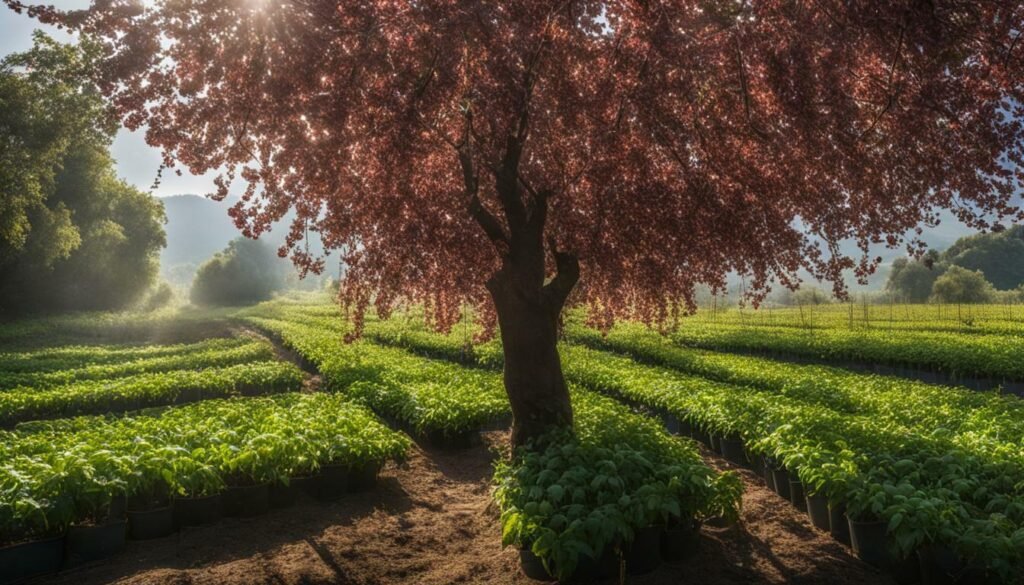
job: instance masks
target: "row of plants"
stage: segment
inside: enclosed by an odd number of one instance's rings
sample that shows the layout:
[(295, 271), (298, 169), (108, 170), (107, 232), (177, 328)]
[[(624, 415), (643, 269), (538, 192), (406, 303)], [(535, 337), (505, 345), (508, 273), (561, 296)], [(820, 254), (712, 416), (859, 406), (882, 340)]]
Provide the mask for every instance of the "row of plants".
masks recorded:
[(1024, 442), (1024, 402), (1015, 397), (992, 392), (979, 392), (960, 387), (940, 386), (896, 377), (854, 373), (844, 369), (813, 365), (799, 365), (755, 357), (690, 349), (673, 344), (663, 336), (640, 324), (619, 324), (605, 334), (578, 325), (567, 328), (566, 337), (569, 342), (625, 354), (641, 362), (665, 366), (674, 370), (723, 382), (750, 386), (782, 394), (802, 401), (823, 405), (835, 411), (868, 416), (928, 433), (939, 431), (963, 439), (961, 447), (970, 449), (974, 438), (998, 440), (1013, 443)]
[(323, 316), (309, 324), (258, 317), (247, 317), (246, 322), (280, 339), (285, 346), (295, 351), (314, 365), (323, 377), (327, 389), (343, 393), (350, 398), (366, 404), (379, 414), (417, 435), (440, 440), (462, 439), (486, 426), (507, 419), (510, 411), (501, 378), (492, 372), (462, 368), (448, 362), (425, 359), (395, 348), (383, 347), (365, 342), (346, 343), (340, 330), (337, 317)]
[(855, 329), (941, 331), (968, 334), (978, 333), (1018, 335), (1024, 332), (1024, 306), (1008, 304), (987, 304), (965, 305), (934, 303), (902, 304), (830, 303), (797, 307), (747, 309), (701, 307), (697, 312), (682, 319), (681, 326), (694, 327), (725, 325), (752, 327), (783, 327), (813, 329)]
[(231, 349), (251, 342), (251, 338), (241, 337), (213, 338), (193, 343), (187, 343), (156, 345), (76, 345), (44, 348), (20, 352), (10, 352), (0, 353), (0, 371), (7, 373), (35, 373), (80, 368), (92, 365), (119, 363), (222, 349)]
[(988, 440), (988, 450), (965, 451), (940, 428), (928, 433), (874, 417), (843, 412), (782, 394), (741, 385), (722, 383), (642, 364), (613, 354), (577, 347), (566, 352), (564, 363), (568, 379), (671, 414), (698, 431), (741, 442), (752, 455), (768, 457), (768, 462), (800, 480), (808, 494), (826, 497), (833, 507), (841, 507), (853, 522), (879, 523), (895, 559), (904, 559), (923, 547), (945, 546), (967, 564), (1009, 580), (1024, 564), (1024, 457), (1019, 443)]
[(743, 489), (739, 477), (732, 472), (717, 474), (704, 463), (693, 442), (668, 435), (657, 421), (634, 413), (620, 403), (576, 387), (571, 391), (574, 408), (574, 430), (556, 429), (518, 449), (511, 458), (497, 464), (495, 497), (501, 511), (503, 545), (520, 547), (524, 556), (524, 567), (530, 575), (528, 560), (531, 555), (541, 561), (545, 572), (560, 579), (592, 577), (611, 557), (613, 571), (621, 554), (629, 572), (642, 572), (656, 566), (660, 547), (671, 533), (680, 533), (692, 539), (702, 520), (716, 516), (731, 522), (737, 518)]
[(235, 365), (194, 370), (180, 370), (142, 374), (109, 380), (90, 380), (46, 388), (20, 387), (0, 392), (0, 426), (9, 426), (23, 421), (135, 410), (142, 408), (241, 395), (253, 395), (301, 390), (303, 379), (302, 372), (292, 364), (278, 361), (255, 361)]
[(1024, 337), (1008, 335), (980, 335), (965, 336), (953, 333), (906, 331), (822, 329), (809, 330), (781, 327), (740, 327), (703, 324), (699, 326), (685, 326), (670, 334), (673, 341), (681, 345), (714, 350), (765, 353), (841, 363), (885, 364), (890, 366), (939, 371), (950, 375), (989, 378), (995, 381), (1024, 381)]
[[(23, 371), (12, 371), (0, 355), (0, 391), (7, 389), (46, 388), (87, 380), (110, 380), (134, 375), (179, 370), (199, 370), (274, 359), (273, 347), (268, 342), (249, 338), (243, 338), (236, 340), (220, 340), (177, 346), (172, 354), (159, 350), (152, 356), (136, 351), (115, 350), (97, 352), (105, 363), (96, 363), (84, 355), (87, 350), (70, 354), (75, 362), (84, 361), (81, 365), (71, 365), (72, 360), (58, 354), (59, 358), (47, 360), (44, 366), (38, 356), (24, 360), (12, 359), (14, 368)], [(23, 369), (28, 361), (43, 365), (44, 369), (40, 371), (30, 371)], [(64, 367), (56, 367), (61, 358), (65, 358)]]
[(0, 545), (34, 540), (61, 534), (71, 526), (104, 523), (119, 497), (141, 510), (167, 505), (168, 499), (203, 499), (237, 487), (288, 484), (292, 479), (309, 477), (328, 465), (352, 469), (377, 468), (382, 462), (403, 457), (409, 445), (407, 437), (384, 426), (370, 411), (338, 395), (289, 393), (265, 398), (238, 398), (206, 401), (186, 406), (165, 408), (129, 417), (84, 417), (32, 423), (0, 435)]
[[(915, 552), (933, 547), (948, 549), (966, 566), (1004, 578), (1020, 568), (1024, 547), (1024, 453), (1021, 449), (1021, 411), (1018, 399), (920, 384), (879, 376), (863, 377), (829, 368), (787, 366), (768, 360), (720, 355), (679, 348), (636, 326), (629, 336), (614, 331), (606, 338), (586, 339), (570, 328), (570, 338), (620, 349), (648, 361), (655, 361), (721, 380), (715, 381), (669, 369), (641, 365), (625, 357), (571, 345), (562, 347), (563, 365), (568, 379), (674, 416), (699, 435), (729, 438), (731, 443), (744, 446), (758, 460), (767, 455), (767, 465), (790, 471), (815, 499), (830, 501), (841, 517), (846, 510), (853, 521), (879, 527), (893, 559), (907, 559)], [(432, 333), (422, 325), (374, 323), (367, 328), (369, 337), (429, 355), (466, 359), (458, 338)], [(501, 360), (497, 346), (477, 346), (471, 359), (480, 365), (493, 366)], [(652, 346), (624, 343), (638, 338)]]

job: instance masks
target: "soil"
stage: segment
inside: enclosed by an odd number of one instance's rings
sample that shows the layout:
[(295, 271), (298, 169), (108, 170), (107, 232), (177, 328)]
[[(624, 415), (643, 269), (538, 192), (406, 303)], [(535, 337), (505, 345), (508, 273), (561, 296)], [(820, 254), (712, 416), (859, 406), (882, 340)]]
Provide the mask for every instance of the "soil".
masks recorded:
[[(516, 550), (501, 548), (498, 513), (491, 499), (492, 462), (500, 446), (507, 444), (508, 432), (485, 432), (483, 445), (456, 451), (414, 447), (408, 462), (384, 468), (377, 489), (327, 504), (304, 500), (293, 507), (250, 519), (226, 519), (212, 526), (189, 528), (165, 539), (128, 543), (125, 550), (111, 559), (71, 570), (34, 582), (71, 584), (118, 583), (167, 585), (202, 584), (419, 584), (479, 583), (498, 584), (537, 583), (520, 574)], [(752, 472), (740, 470), (746, 485), (741, 522), (729, 528), (704, 527), (699, 555), (677, 567), (664, 565), (652, 574), (629, 578), (630, 584), (657, 585), (696, 582), (706, 585), (760, 583), (851, 584), (888, 583), (886, 578), (850, 556), (849, 550), (812, 528), (805, 516), (767, 489)], [(721, 468), (731, 467), (723, 461), (709, 456), (710, 463)]]

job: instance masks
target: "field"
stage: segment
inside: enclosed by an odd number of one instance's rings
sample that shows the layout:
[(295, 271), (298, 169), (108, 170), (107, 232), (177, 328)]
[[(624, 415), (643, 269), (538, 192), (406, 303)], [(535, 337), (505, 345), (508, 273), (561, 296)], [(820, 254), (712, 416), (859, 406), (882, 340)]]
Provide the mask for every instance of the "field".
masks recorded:
[(635, 583), (811, 583), (1017, 583), (1024, 567), (1024, 408), (1018, 395), (1024, 376), (1024, 331), (1015, 307), (961, 308), (957, 319), (942, 317), (958, 307), (841, 305), (765, 312), (710, 311), (686, 318), (666, 336), (629, 322), (599, 333), (573, 313), (565, 323), (560, 351), (574, 406), (574, 433), (551, 432), (525, 452), (508, 453), (509, 406), (502, 385), (500, 343), (471, 344), (473, 323), (458, 323), (448, 335), (433, 332), (414, 309), (382, 322), (369, 316), (362, 340), (343, 343), (350, 326), (325, 294), (294, 294), (236, 311), (167, 310), (149, 314), (89, 314), (7, 323), (0, 330), (0, 583), (41, 572), (40, 582), (227, 583), (522, 583), (539, 574), (580, 582), (617, 581), (620, 569)]

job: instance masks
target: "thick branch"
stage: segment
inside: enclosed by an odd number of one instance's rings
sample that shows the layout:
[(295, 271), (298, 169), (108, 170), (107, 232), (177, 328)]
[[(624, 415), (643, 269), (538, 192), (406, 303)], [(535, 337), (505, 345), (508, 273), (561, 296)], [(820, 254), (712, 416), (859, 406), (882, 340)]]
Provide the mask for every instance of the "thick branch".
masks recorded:
[(557, 250), (554, 240), (549, 238), (549, 245), (555, 258), (557, 273), (553, 279), (544, 287), (544, 294), (548, 299), (553, 309), (561, 311), (569, 295), (580, 278), (580, 268), (578, 258), (572, 253)]

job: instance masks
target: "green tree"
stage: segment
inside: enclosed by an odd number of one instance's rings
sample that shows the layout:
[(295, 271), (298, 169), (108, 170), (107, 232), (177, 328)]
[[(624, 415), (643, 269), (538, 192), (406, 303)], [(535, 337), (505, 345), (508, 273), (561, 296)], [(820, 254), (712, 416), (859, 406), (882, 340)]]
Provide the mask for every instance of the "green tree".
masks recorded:
[(948, 262), (967, 269), (981, 271), (997, 290), (1012, 290), (1024, 283), (1024, 225), (1018, 225), (1004, 231), (974, 235), (960, 239), (944, 253), (944, 259)]
[(933, 298), (938, 301), (950, 303), (981, 303), (992, 302), (995, 297), (995, 291), (991, 283), (987, 281), (981, 271), (971, 271), (958, 266), (950, 266), (935, 282), (933, 286)]
[(915, 260), (904, 258), (899, 258), (894, 261), (885, 286), (886, 291), (894, 295), (902, 301), (919, 303), (927, 301), (931, 294), (935, 281), (945, 272), (945, 265), (941, 262), (939, 253), (931, 249), (921, 260)]
[(284, 287), (286, 266), (277, 256), (273, 249), (262, 241), (237, 238), (229, 243), (228, 247), (200, 266), (194, 279), (190, 293), (191, 302), (198, 305), (228, 306), (250, 304), (269, 299), (274, 292)]
[(108, 150), (117, 126), (109, 124), (100, 95), (88, 81), (90, 46), (63, 45), (38, 32), (32, 50), (5, 58), (0, 67), (0, 133), (0, 313), (119, 308), (136, 301), (151, 287), (156, 275), (159, 250), (165, 245), (163, 204), (118, 179)]

